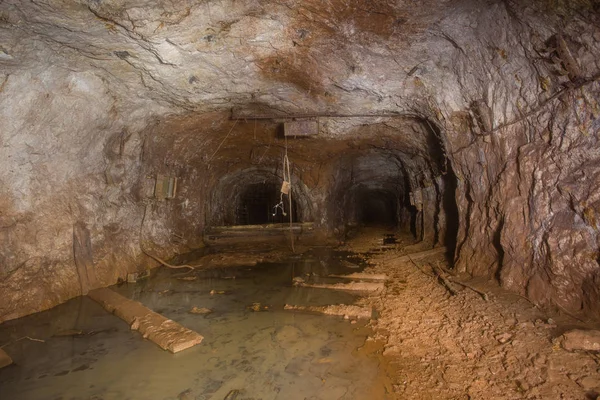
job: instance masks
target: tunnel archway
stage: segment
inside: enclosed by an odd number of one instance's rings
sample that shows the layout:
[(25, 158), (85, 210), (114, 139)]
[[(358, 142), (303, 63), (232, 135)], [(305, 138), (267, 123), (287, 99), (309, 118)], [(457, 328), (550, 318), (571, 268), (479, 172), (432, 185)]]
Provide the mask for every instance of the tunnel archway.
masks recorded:
[(340, 205), (332, 206), (334, 225), (338, 232), (354, 232), (356, 228), (372, 226), (395, 228), (397, 232), (406, 232), (419, 241), (427, 241), (433, 246), (446, 246), (449, 261), (453, 261), (457, 241), (459, 213), (455, 197), (457, 181), (448, 156), (445, 138), (440, 127), (432, 121), (425, 118), (411, 117), (398, 119), (382, 124), (359, 125), (355, 132), (358, 139), (351, 151), (341, 155), (338, 160), (332, 199)]
[[(285, 195), (281, 196), (281, 186), (283, 181), (280, 171), (276, 168), (271, 169), (263, 168), (249, 168), (227, 174), (215, 183), (210, 202), (207, 208), (207, 226), (258, 225), (276, 223), (288, 223), (290, 217), (289, 198)], [(313, 206), (307, 189), (303, 182), (295, 176), (292, 176), (292, 205), (291, 212), (292, 222), (311, 222), (313, 217)]]
[(292, 197), (290, 214), (290, 205), (287, 196), (281, 196), (280, 189), (281, 185), (270, 181), (271, 182), (253, 183), (245, 186), (242, 193), (239, 197), (236, 209), (236, 225), (259, 225), (264, 224), (290, 222), (290, 215), (293, 222), (298, 222), (298, 208), (296, 200)]
[(345, 206), (346, 221), (357, 226), (370, 227), (384, 227), (393, 228), (399, 225), (399, 201), (397, 191), (393, 189), (380, 187), (371, 187), (367, 185), (358, 185), (349, 189), (349, 194), (346, 199)]

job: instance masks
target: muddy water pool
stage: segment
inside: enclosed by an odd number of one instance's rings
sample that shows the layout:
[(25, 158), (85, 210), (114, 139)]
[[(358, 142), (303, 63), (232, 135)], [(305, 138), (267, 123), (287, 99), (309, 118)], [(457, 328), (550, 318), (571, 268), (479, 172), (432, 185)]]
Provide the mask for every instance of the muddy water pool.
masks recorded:
[[(16, 363), (0, 371), (0, 399), (120, 399), (228, 399), (385, 399), (385, 391), (378, 360), (372, 352), (360, 350), (370, 331), (361, 320), (353, 324), (343, 318), (284, 311), (284, 304), (307, 305), (352, 304), (356, 299), (355, 294), (292, 286), (292, 278), (300, 276), (305, 278), (360, 271), (335, 262), (333, 258), (305, 257), (285, 263), (260, 265), (250, 268), (224, 268), (196, 271), (186, 275), (180, 270), (157, 269), (147, 280), (112, 287), (115, 291), (134, 299), (206, 337), (200, 345), (173, 355), (144, 339), (123, 322), (86, 297), (77, 298), (50, 310), (0, 325), (0, 344)], [(207, 314), (189, 313), (194, 307), (212, 311)]]

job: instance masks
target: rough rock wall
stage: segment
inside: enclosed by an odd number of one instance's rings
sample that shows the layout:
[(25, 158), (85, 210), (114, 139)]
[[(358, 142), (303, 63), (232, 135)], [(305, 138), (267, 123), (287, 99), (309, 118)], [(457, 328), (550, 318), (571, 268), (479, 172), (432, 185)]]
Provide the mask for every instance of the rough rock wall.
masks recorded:
[[(476, 37), (487, 43), (487, 52), (460, 40), (460, 35), (456, 32), (458, 50), (453, 58), (457, 75), (464, 79), (462, 93), (469, 92), (470, 113), (447, 113), (447, 131), (451, 159), (459, 180), (457, 198), (461, 219), (457, 252), (457, 268), (478, 275), (497, 276), (503, 286), (526, 295), (539, 304), (554, 303), (571, 311), (584, 311), (597, 314), (599, 272), (598, 224), (595, 217), (600, 210), (598, 179), (600, 120), (598, 73), (600, 69), (600, 32), (597, 12), (590, 3), (567, 4), (559, 2), (533, 7), (513, 8), (510, 2), (505, 2), (492, 14), (496, 20), (480, 21), (482, 29)], [(470, 74), (459, 73), (459, 69), (470, 69)], [(470, 84), (467, 79), (478, 80)]]
[[(503, 284), (542, 303), (554, 301), (572, 311), (598, 305), (597, 158), (600, 37), (599, 7), (593, 1), (555, 1), (467, 0), (408, 2), (287, 1), (279, 2), (236, 1), (166, 2), (129, 1), (29, 2), (9, 0), (0, 3), (0, 101), (2, 117), (0, 186), (4, 197), (0, 200), (1, 276), (0, 320), (48, 307), (80, 292), (73, 257), (73, 225), (81, 221), (89, 231), (95, 262), (113, 267), (99, 267), (99, 284), (104, 284), (146, 259), (140, 257), (138, 240), (144, 214), (148, 219), (141, 236), (172, 252), (187, 245), (172, 238), (174, 233), (189, 239), (202, 228), (198, 219), (208, 211), (199, 204), (187, 209), (175, 202), (152, 205), (146, 214), (146, 173), (182, 173), (209, 183), (196, 188), (188, 181), (185, 196), (201, 199), (223, 174), (256, 164), (265, 148), (274, 168), (280, 164), (282, 144), (253, 143), (254, 150), (242, 143), (254, 136), (251, 122), (242, 129), (246, 140), (228, 141), (214, 154), (229, 128), (211, 137), (211, 129), (199, 131), (197, 143), (190, 136), (156, 151), (156, 160), (197, 159), (200, 164), (210, 160), (213, 170), (193, 175), (207, 166), (144, 164), (144, 144), (170, 132), (144, 128), (152, 121), (177, 114), (192, 115), (234, 107), (270, 113), (366, 114), (395, 113), (420, 117), (435, 134), (435, 143), (413, 145), (408, 134), (372, 146), (410, 148), (400, 158), (410, 187), (426, 188), (428, 229), (443, 242), (443, 222), (449, 216), (439, 204), (449, 199), (437, 172), (448, 170), (456, 175), (456, 201), (460, 224), (457, 235), (456, 267), (476, 275), (498, 276)], [(379, 122), (398, 132), (409, 132), (388, 120), (357, 119), (323, 120), (322, 140), (343, 140), (358, 128), (364, 137), (377, 135)], [(326, 204), (332, 170), (308, 152), (297, 172), (311, 192), (313, 205)], [(331, 227), (333, 214), (323, 213), (320, 223)], [(321, 145), (319, 155), (328, 160), (334, 153)], [(186, 223), (185, 234), (173, 229)]]
[[(598, 145), (600, 130), (599, 86), (597, 82), (588, 86), (572, 90), (547, 109), (536, 115), (535, 130), (528, 122), (492, 133), (490, 143), (481, 143), (460, 155), (466, 175), (461, 191), (464, 196), (461, 206), (468, 224), (463, 230), (459, 245), (458, 267), (478, 275), (496, 274), (504, 286), (528, 296), (538, 304), (547, 304), (552, 300), (567, 309), (593, 311), (598, 300), (599, 242), (597, 214), (600, 210), (599, 174), (600, 152)], [(475, 185), (478, 180), (489, 181), (487, 185)], [(505, 152), (499, 153), (497, 148), (506, 148)]]
[(114, 115), (114, 101), (101, 79), (90, 73), (67, 73), (59, 69), (26, 71), (6, 77), (0, 95), (0, 118), (3, 122), (0, 138), (0, 243), (0, 321), (51, 307), (80, 293), (81, 289), (73, 258), (74, 224), (81, 223), (90, 233), (98, 286), (114, 282), (136, 263), (137, 252), (134, 245), (140, 214), (131, 188), (138, 178), (140, 138), (117, 122)]

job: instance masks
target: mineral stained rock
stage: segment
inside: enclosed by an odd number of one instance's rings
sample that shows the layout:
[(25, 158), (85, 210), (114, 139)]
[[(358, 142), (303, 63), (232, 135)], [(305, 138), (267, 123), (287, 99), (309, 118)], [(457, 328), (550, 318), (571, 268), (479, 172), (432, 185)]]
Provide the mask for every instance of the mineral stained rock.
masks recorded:
[[(555, 303), (568, 310), (598, 314), (600, 299), (600, 150), (600, 82), (600, 24), (595, 1), (489, 1), (484, 5), (473, 0), (404, 2), (303, 1), (299, 3), (240, 0), (213, 2), (126, 1), (32, 2), (5, 0), (0, 7), (0, 322), (45, 309), (157, 263), (143, 255), (142, 248), (162, 258), (201, 246), (204, 227), (232, 224), (240, 187), (279, 178), (284, 144), (273, 121), (243, 119), (255, 115), (319, 115), (319, 136), (289, 144), (293, 166), (292, 185), (301, 221), (309, 221), (330, 237), (360, 212), (352, 204), (375, 197), (419, 210), (418, 220), (401, 211), (400, 222), (413, 227), (415, 236), (449, 247), (448, 253), (459, 272), (498, 278), (503, 285), (541, 305)], [(178, 178), (177, 197), (159, 201), (152, 198), (154, 181), (158, 175)], [(73, 226), (84, 227), (90, 233), (79, 267), (74, 253)], [(81, 285), (80, 274), (88, 270), (88, 284)], [(230, 120), (232, 109), (241, 119)]]

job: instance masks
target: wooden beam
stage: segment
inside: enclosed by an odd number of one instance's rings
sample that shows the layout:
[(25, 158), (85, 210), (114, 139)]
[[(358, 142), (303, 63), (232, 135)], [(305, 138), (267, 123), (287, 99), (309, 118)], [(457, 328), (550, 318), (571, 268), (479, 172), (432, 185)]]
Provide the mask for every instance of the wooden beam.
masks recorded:
[(203, 336), (149, 309), (140, 303), (129, 299), (107, 288), (102, 288), (89, 291), (88, 296), (100, 304), (109, 312), (114, 314), (129, 324), (131, 329), (139, 331), (143, 336), (156, 344), (163, 349), (175, 353), (192, 347), (202, 342)]

